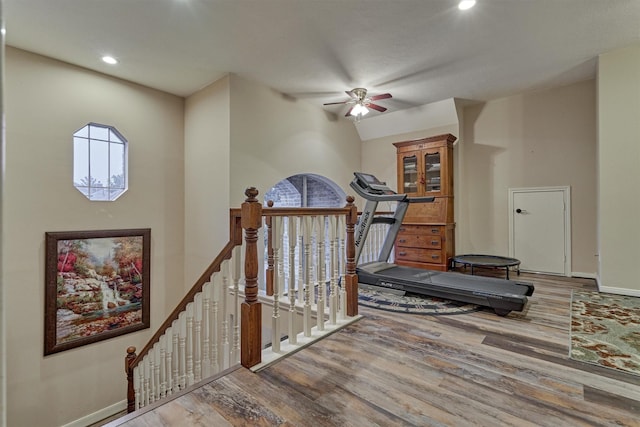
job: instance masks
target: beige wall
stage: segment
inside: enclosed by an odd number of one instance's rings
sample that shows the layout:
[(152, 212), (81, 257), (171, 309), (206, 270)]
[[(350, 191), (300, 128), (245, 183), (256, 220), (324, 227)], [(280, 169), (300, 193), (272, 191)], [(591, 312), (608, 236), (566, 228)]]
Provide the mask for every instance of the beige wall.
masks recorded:
[[(72, 66), (9, 47), (6, 53), (6, 118), (7, 122), (6, 185), (3, 197), (4, 315), (7, 320), (7, 348), (8, 426), (59, 426), (100, 410), (125, 398), (123, 363), (126, 348), (131, 345), (141, 348), (183, 294), (183, 228), (184, 218), (183, 99)], [(45, 260), (44, 232), (51, 231), (94, 230), (151, 227), (151, 329), (43, 357), (44, 264)], [(115, 202), (90, 202), (72, 186), (72, 133), (91, 121), (115, 126), (129, 141), (129, 190)]]
[(352, 123), (347, 120), (342, 120), (307, 102), (295, 100), (261, 84), (244, 79), (236, 75), (231, 75), (231, 143), (230, 196), (231, 206), (239, 207), (245, 198), (244, 192), (247, 187), (254, 186), (260, 191), (260, 201), (266, 192), (279, 181), (295, 174), (312, 173), (324, 176), (334, 181), (348, 194), (354, 194), (349, 185), (354, 173), (360, 168), (360, 140)]
[(640, 162), (640, 45), (625, 49), (617, 50), (600, 56), (598, 68), (598, 125), (599, 219), (598, 228), (600, 252), (600, 285), (602, 290), (612, 291), (640, 296), (640, 282), (638, 281), (637, 264), (640, 259), (640, 222), (637, 217), (640, 210), (640, 176), (638, 169)]
[(185, 108), (185, 285), (189, 290), (230, 238), (228, 228), (229, 218), (229, 190), (230, 124), (229, 109), (230, 93), (229, 78), (225, 77), (187, 98)]
[(456, 196), (456, 252), (461, 253), (481, 253), (508, 254), (508, 189), (522, 187), (571, 186), (572, 271), (595, 275), (597, 270), (596, 255), (596, 119), (595, 80), (590, 80), (564, 87), (521, 94), (465, 108), (462, 141), (457, 148), (463, 152), (457, 168), (463, 167), (462, 189)]

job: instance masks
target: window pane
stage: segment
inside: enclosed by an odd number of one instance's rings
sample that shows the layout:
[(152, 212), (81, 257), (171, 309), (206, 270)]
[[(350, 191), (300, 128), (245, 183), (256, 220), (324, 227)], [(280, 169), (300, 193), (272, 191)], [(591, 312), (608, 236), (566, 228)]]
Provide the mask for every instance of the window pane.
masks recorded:
[(89, 125), (85, 126), (81, 129), (75, 132), (74, 135), (75, 136), (88, 138), (88, 131)]
[(127, 140), (114, 127), (91, 123), (74, 132), (74, 153), (73, 176), (74, 186), (90, 200), (105, 201), (115, 200), (127, 190)]
[(97, 126), (90, 126), (90, 132), (89, 136), (93, 141), (93, 139), (97, 139), (105, 141), (109, 141), (108, 140), (109, 129)]
[(74, 169), (73, 176), (73, 181), (75, 185), (86, 185), (88, 182), (89, 171), (88, 170), (88, 140), (81, 138), (74, 138), (74, 160), (73, 165)]
[(125, 188), (124, 161), (124, 150), (125, 146), (121, 144), (111, 143), (110, 146), (110, 176), (111, 186), (113, 187), (122, 189)]
[(109, 133), (110, 137), (110, 141), (119, 143), (123, 144), (124, 142), (120, 137), (117, 132), (113, 131), (115, 130), (110, 129)]
[(90, 162), (91, 186), (102, 187), (108, 185), (109, 179), (108, 160), (109, 162), (108, 147), (109, 144), (107, 142), (91, 140), (90, 145)]
[(91, 188), (90, 191), (90, 199), (93, 200), (104, 201), (109, 200), (108, 195), (109, 194), (107, 189), (105, 188)]
[(76, 186), (76, 188), (86, 196), (88, 197), (89, 195), (89, 191), (88, 187), (84, 186)]

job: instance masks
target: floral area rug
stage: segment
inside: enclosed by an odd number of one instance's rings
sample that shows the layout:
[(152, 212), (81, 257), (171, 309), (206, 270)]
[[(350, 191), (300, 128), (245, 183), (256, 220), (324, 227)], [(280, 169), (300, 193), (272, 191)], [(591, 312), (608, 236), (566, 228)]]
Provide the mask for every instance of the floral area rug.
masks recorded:
[(359, 304), (363, 306), (389, 311), (427, 315), (448, 315), (469, 313), (481, 310), (481, 307), (477, 305), (447, 300), (435, 297), (429, 297), (408, 293), (403, 296), (371, 289), (359, 288)]
[(573, 291), (571, 306), (571, 340), (570, 357), (575, 360), (599, 365), (628, 372), (640, 376), (640, 298), (588, 291)]

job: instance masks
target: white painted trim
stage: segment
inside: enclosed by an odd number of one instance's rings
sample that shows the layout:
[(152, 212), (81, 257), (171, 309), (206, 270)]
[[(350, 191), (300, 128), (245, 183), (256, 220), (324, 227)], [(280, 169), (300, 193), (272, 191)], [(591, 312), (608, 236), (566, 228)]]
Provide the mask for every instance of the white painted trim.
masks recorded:
[(85, 427), (103, 420), (112, 416), (127, 409), (127, 403), (126, 399), (121, 401), (78, 419), (62, 426), (63, 427)]
[(519, 193), (553, 191), (562, 191), (565, 208), (564, 212), (565, 238), (565, 249), (564, 276), (571, 277), (571, 249), (572, 245), (571, 236), (571, 197), (570, 186), (556, 186), (554, 187), (540, 187), (508, 188), (508, 206), (509, 212), (508, 216), (509, 224), (509, 256), (513, 258), (515, 253), (514, 242), (514, 234), (513, 211), (514, 213), (513, 198), (515, 193)]
[(615, 287), (602, 286), (598, 286), (600, 292), (607, 293), (616, 294), (620, 295), (636, 297), (640, 297), (640, 289), (619, 288)]
[(596, 273), (576, 272), (571, 272), (571, 277), (582, 278), (594, 279), (597, 280), (598, 278), (597, 274)]

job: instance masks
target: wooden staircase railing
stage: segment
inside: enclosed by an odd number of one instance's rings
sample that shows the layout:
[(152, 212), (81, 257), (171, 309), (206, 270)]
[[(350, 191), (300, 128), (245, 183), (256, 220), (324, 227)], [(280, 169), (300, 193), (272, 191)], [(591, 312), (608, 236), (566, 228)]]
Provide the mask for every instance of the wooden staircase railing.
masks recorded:
[[(263, 208), (256, 197), (259, 193), (254, 187), (245, 191), (247, 198), (241, 209), (230, 209), (230, 240), (168, 317), (138, 355), (134, 346), (128, 348), (125, 363), (127, 378), (127, 411), (131, 412), (183, 390), (197, 382), (212, 376), (239, 362), (246, 368), (256, 369), (274, 361), (358, 319), (357, 278), (355, 271), (354, 229), (357, 218), (357, 211), (350, 196), (346, 208)], [(298, 223), (298, 231), (305, 237), (304, 251), (299, 247), (299, 265), (288, 264), (291, 271), (284, 272), (279, 253), (282, 245), (283, 217), (290, 224)], [(265, 268), (266, 283), (261, 293), (258, 279), (263, 259), (259, 257), (258, 240), (263, 221), (266, 227), (268, 259)], [(345, 225), (339, 234), (337, 226), (327, 228), (332, 254), (329, 264), (323, 264), (322, 250), (325, 233), (324, 222)], [(272, 316), (270, 343), (266, 349), (262, 344), (263, 327), (262, 321), (263, 303)], [(288, 309), (288, 342), (281, 347), (280, 307)], [(285, 294), (282, 273), (287, 273), (290, 279), (295, 275), (299, 283), (288, 287)], [(312, 265), (311, 240), (316, 242), (316, 260), (320, 266)], [(296, 321), (301, 311), (304, 325), (300, 333), (296, 328)], [(331, 290), (326, 315), (324, 294), (327, 285)], [(338, 261), (338, 241), (341, 237), (343, 254), (342, 262)], [(241, 249), (244, 249), (244, 284), (242, 280)], [(317, 331), (310, 330), (313, 316), (317, 322)], [(281, 304), (280, 296), (289, 301), (288, 307)], [(327, 268), (332, 269), (331, 280), (325, 275)], [(242, 240), (243, 228), (245, 239), (244, 246)], [(337, 296), (338, 283), (341, 295)], [(318, 299), (310, 293), (313, 289)], [(289, 232), (296, 233), (289, 225)]]

